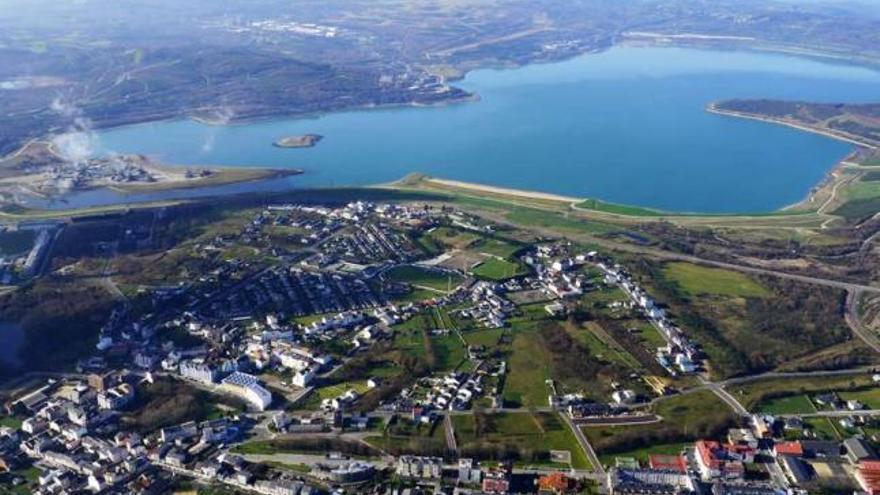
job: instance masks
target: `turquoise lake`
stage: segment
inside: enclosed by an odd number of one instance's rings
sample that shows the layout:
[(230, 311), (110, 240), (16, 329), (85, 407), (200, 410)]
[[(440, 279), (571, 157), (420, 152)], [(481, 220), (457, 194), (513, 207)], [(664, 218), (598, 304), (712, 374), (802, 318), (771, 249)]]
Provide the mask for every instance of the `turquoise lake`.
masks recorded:
[[(770, 124), (709, 114), (703, 109), (712, 100), (743, 97), (855, 102), (880, 100), (880, 72), (856, 66), (828, 64), (809, 59), (752, 52), (712, 51), (672, 48), (620, 47), (558, 63), (527, 66), (519, 69), (474, 71), (457, 84), (480, 95), (480, 101), (433, 108), (404, 108), (333, 113), (315, 118), (268, 121), (244, 125), (208, 126), (190, 121), (163, 122), (109, 130), (99, 133), (102, 152), (145, 153), (175, 164), (200, 164), (303, 168), (306, 174), (274, 181), (204, 189), (121, 196), (108, 190), (71, 193), (64, 207), (296, 187), (376, 184), (398, 179), (413, 171), (440, 177), (680, 211), (721, 212), (754, 212), (774, 210), (802, 199), (832, 166), (853, 149), (851, 145), (825, 137)], [(312, 149), (282, 149), (271, 146), (280, 136), (319, 133), (326, 138)]]

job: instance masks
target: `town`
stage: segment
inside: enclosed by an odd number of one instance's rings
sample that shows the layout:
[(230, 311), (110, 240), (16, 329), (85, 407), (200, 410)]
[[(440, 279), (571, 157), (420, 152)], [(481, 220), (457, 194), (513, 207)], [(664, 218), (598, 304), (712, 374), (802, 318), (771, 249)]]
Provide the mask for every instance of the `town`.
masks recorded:
[[(750, 494), (805, 493), (821, 477), (848, 480), (870, 494), (880, 487), (880, 464), (871, 441), (858, 432), (838, 442), (817, 434), (817, 418), (833, 430), (859, 432), (876, 430), (874, 410), (843, 392), (807, 393), (813, 412), (772, 414), (743, 407), (734, 390), (751, 385), (750, 378), (714, 382), (707, 354), (632, 270), (611, 256), (564, 241), (529, 243), (505, 236), (503, 228), (457, 209), (425, 205), (354, 202), (338, 207), (291, 204), (269, 205), (241, 218), (238, 228), (212, 236), (192, 247), (201, 257), (235, 247), (264, 253), (264, 257), (221, 259), (178, 285), (142, 290), (115, 308), (90, 356), (80, 359), (76, 372), (26, 378), (6, 404), (0, 458), (12, 485), (33, 493), (159, 493), (185, 485), (221, 486), (233, 491), (272, 494), (342, 492), (577, 493), (699, 493)], [(701, 431), (691, 440), (637, 455), (602, 455), (593, 433), (629, 427), (648, 429), (673, 419), (661, 404), (694, 398), (730, 409), (728, 421)], [(532, 333), (568, 351), (550, 358), (560, 370), (544, 381), (537, 370), (522, 370), (505, 349), (517, 344), (516, 332)], [(880, 378), (867, 370), (839, 375), (874, 390)], [(592, 330), (590, 345), (577, 340), (577, 324)], [(590, 388), (568, 371), (595, 376)]]

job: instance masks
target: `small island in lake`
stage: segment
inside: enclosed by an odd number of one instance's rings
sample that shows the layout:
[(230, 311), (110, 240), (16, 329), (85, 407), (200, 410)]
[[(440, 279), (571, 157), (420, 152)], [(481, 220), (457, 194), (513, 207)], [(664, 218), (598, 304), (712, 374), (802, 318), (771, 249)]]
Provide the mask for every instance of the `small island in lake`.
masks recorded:
[(306, 135), (284, 137), (274, 142), (273, 145), (282, 148), (307, 148), (315, 146), (318, 142), (322, 140), (323, 136), (316, 134), (304, 134)]

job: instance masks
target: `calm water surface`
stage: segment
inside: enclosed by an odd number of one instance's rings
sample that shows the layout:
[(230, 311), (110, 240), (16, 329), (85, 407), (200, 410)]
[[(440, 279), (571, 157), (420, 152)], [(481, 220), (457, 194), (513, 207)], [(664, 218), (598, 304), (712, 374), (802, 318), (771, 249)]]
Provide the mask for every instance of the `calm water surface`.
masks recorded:
[[(171, 163), (304, 168), (306, 175), (274, 181), (206, 189), (128, 195), (126, 202), (252, 190), (277, 190), (292, 187), (357, 185), (386, 182), (416, 171), (442, 177), (681, 211), (726, 212), (769, 211), (800, 200), (834, 164), (851, 150), (851, 146), (828, 138), (778, 126), (705, 113), (705, 105), (713, 100), (738, 97), (757, 97), (854, 102), (880, 100), (880, 73), (868, 69), (777, 55), (668, 48), (620, 47), (567, 61), (508, 70), (482, 70), (473, 72), (459, 85), (482, 96), (478, 102), (435, 108), (414, 108), (336, 113), (312, 119), (282, 120), (234, 126), (206, 126), (190, 121), (165, 122), (110, 130), (99, 134), (103, 151), (148, 153)], [(270, 144), (281, 136), (316, 133), (326, 136), (317, 147), (309, 149), (278, 149)], [(120, 195), (106, 191), (90, 191), (69, 195), (66, 207), (120, 202)]]

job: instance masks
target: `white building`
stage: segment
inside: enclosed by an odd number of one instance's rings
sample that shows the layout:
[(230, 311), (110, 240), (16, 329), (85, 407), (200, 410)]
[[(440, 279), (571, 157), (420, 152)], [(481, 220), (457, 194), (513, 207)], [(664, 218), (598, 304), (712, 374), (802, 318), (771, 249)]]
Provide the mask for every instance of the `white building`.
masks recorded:
[(185, 378), (206, 384), (213, 384), (216, 380), (216, 371), (210, 366), (202, 362), (192, 361), (185, 361), (180, 363), (179, 370), (180, 374)]
[(227, 390), (235, 394), (244, 399), (258, 410), (263, 411), (271, 404), (272, 400), (271, 393), (260, 384), (257, 378), (252, 375), (240, 372), (234, 372), (222, 380), (222, 386)]
[(129, 403), (134, 397), (135, 393), (133, 387), (126, 383), (124, 383), (98, 394), (97, 398), (98, 406), (102, 409), (115, 410), (123, 407)]
[(292, 384), (299, 387), (304, 388), (308, 386), (314, 378), (316, 373), (314, 368), (306, 368), (297, 372), (292, 379)]

